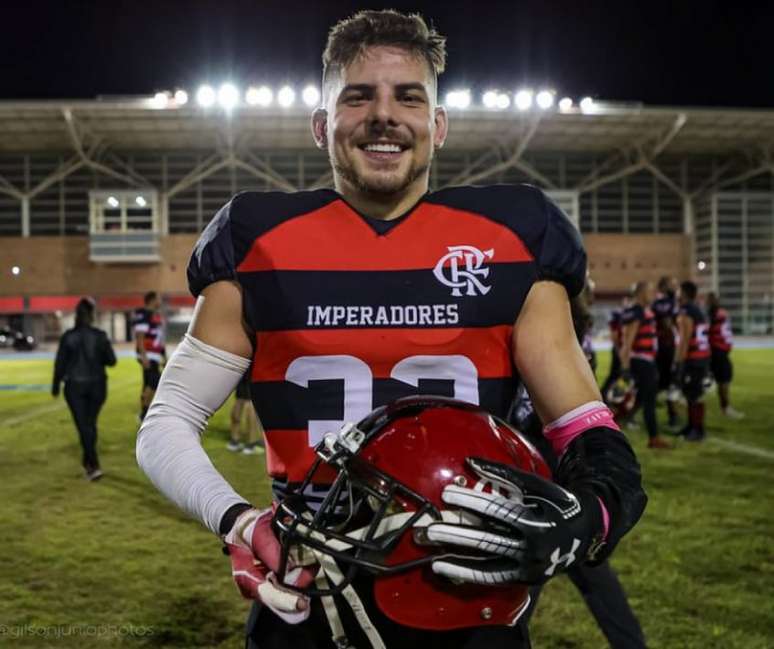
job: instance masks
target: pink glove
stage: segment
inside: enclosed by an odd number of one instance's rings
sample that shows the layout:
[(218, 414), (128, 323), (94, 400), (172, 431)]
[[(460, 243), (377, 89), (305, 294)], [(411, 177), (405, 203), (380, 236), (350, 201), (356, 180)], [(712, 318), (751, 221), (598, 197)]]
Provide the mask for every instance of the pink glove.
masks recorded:
[[(239, 590), (245, 598), (258, 600), (289, 624), (297, 624), (307, 619), (310, 612), (309, 598), (299, 593), (283, 587), (278, 581), (274, 571), (279, 568), (281, 546), (271, 529), (272, 508), (263, 510), (249, 509), (242, 513), (236, 520), (231, 530), (224, 539), (232, 564), (232, 575)], [(285, 581), (299, 587), (306, 587), (314, 581), (317, 569), (296, 567), (288, 571)]]

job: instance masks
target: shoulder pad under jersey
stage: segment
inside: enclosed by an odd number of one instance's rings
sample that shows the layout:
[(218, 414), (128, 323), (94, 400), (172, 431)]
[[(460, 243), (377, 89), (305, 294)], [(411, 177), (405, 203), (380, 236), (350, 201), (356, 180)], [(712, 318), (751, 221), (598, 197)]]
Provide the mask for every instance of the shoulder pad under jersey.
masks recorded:
[(428, 203), (438, 203), (476, 213), (505, 225), (520, 237), (535, 259), (539, 278), (557, 281), (566, 287), (570, 298), (578, 295), (584, 289), (586, 274), (586, 255), (579, 232), (562, 210), (549, 199), (540, 188), (525, 184), (501, 184), (481, 187), (453, 187), (430, 194), (426, 199)]
[(196, 298), (206, 286), (217, 281), (236, 279), (236, 268), (248, 252), (257, 238), (289, 219), (309, 213), (339, 198), (333, 190), (320, 190), (288, 193), (284, 192), (243, 192), (236, 195), (218, 211), (202, 233), (194, 248), (187, 269), (187, 276), (190, 291)]

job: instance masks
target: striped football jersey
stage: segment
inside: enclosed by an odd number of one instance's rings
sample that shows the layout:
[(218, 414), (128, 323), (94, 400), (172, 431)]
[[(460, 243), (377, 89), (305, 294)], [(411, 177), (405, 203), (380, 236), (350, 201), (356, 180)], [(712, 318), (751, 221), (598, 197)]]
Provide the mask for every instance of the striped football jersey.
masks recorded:
[(344, 422), (359, 420), (376, 407), (410, 394), (437, 394), (477, 404), (497, 415), (505, 416), (515, 391), (511, 332), (532, 284), (544, 278), (562, 283), (572, 297), (581, 291), (585, 281), (586, 259), (578, 233), (566, 216), (537, 189), (527, 185), (455, 188), (426, 194), (408, 213), (391, 222), (377, 221), (357, 213), (336, 191), (241, 193), (221, 209), (205, 230), (195, 248), (188, 269), (189, 288), (196, 297), (210, 282), (236, 280), (242, 288), (245, 320), (254, 334), (255, 349), (251, 377), (251, 395), (266, 432), (267, 469), (279, 483), (301, 481), (314, 459), (313, 448), (327, 431), (337, 430)]

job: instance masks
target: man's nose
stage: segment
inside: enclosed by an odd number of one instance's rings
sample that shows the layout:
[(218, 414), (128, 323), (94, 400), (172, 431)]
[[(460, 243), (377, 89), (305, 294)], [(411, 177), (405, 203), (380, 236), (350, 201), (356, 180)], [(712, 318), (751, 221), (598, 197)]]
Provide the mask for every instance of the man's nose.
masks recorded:
[(371, 102), (368, 116), (369, 128), (382, 129), (387, 126), (393, 126), (397, 124), (395, 109), (396, 107), (393, 98), (384, 94), (378, 93)]

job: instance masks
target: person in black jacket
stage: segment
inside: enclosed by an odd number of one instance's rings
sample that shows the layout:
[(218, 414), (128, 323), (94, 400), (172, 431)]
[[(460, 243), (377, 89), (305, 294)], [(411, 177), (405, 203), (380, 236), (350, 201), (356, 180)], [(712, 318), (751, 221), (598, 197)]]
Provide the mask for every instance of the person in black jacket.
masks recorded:
[(75, 327), (66, 331), (61, 337), (56, 357), (52, 387), (52, 396), (58, 397), (61, 381), (65, 382), (64, 395), (78, 430), (83, 451), (83, 466), (88, 480), (93, 481), (103, 476), (96, 451), (97, 433), (97, 417), (107, 395), (107, 381), (105, 366), (115, 366), (116, 358), (109, 340), (105, 332), (92, 326), (94, 318), (95, 306), (93, 299), (85, 297), (77, 304)]

